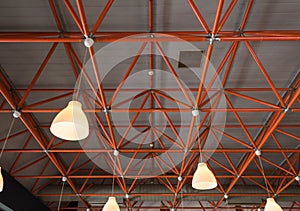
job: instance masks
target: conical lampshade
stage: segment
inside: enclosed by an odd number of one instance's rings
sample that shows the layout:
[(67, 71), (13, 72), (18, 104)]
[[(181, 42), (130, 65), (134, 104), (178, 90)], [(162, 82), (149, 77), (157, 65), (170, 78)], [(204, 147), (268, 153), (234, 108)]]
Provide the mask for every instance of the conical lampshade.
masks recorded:
[(278, 205), (274, 199), (275, 198), (267, 198), (267, 202), (265, 206), (265, 209), (263, 210), (268, 211), (282, 211), (282, 208)]
[(2, 169), (0, 166), (0, 192), (4, 191), (3, 190), (4, 184), (4, 182), (2, 174)]
[(199, 163), (197, 169), (194, 174), (193, 177), (192, 182), (192, 186), (194, 189), (201, 190), (208, 190), (217, 187), (217, 183), (216, 179), (214, 175), (207, 166), (207, 164), (205, 163)]
[(102, 211), (120, 211), (120, 209), (115, 197), (109, 197), (108, 200), (104, 206)]
[(77, 101), (70, 101), (67, 107), (65, 108), (57, 114), (52, 123), (50, 127), (50, 129), (51, 133), (57, 137), (65, 140), (74, 141), (81, 140), (87, 137), (89, 133), (89, 126), (88, 121), (82, 109), (81, 103)]

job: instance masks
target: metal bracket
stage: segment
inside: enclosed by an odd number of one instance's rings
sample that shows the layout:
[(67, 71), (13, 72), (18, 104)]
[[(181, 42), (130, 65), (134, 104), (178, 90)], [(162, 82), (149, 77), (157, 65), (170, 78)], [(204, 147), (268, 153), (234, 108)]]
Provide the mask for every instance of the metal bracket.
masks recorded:
[(220, 40), (219, 36), (218, 38), (216, 34), (211, 34), (210, 38), (209, 39), (209, 44), (212, 45), (214, 45), (212, 44), (216, 41), (220, 41)]

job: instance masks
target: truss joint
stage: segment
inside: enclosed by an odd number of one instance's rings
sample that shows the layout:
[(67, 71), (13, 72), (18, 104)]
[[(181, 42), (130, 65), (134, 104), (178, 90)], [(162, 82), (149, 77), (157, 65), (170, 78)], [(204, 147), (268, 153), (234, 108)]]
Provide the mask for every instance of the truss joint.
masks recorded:
[(44, 149), (43, 152), (47, 154), (50, 152), (48, 149)]
[(257, 148), (254, 149), (256, 155), (259, 156), (261, 156), (261, 150)]
[(283, 107), (283, 112), (286, 113), (290, 110), (288, 109), (290, 108), (286, 107), (284, 109)]
[(94, 43), (94, 37), (92, 35), (88, 36), (89, 35), (84, 35), (84, 41), (83, 41), (85, 46), (88, 48), (92, 47)]
[(22, 113), (21, 113), (20, 109), (13, 109), (12, 112), (13, 117), (16, 119), (20, 117)]
[(210, 45), (214, 45), (212, 44), (216, 41), (220, 41), (220, 39), (217, 34), (211, 34), (209, 38), (208, 39)]
[(67, 181), (67, 177), (65, 176), (62, 177), (62, 182), (66, 182)]
[(119, 154), (120, 153), (119, 150), (115, 149), (113, 153), (116, 158)]
[(245, 35), (244, 34), (244, 30), (240, 28), (238, 29), (239, 35), (240, 37), (244, 37)]
[(105, 107), (107, 108), (103, 108), (102, 112), (105, 113), (107, 113), (111, 111), (111, 107), (109, 106)]
[(63, 31), (59, 31), (58, 33), (58, 37), (61, 38), (65, 37), (63, 35)]
[(192, 114), (195, 118), (196, 117), (199, 115), (199, 108), (193, 107), (192, 110)]

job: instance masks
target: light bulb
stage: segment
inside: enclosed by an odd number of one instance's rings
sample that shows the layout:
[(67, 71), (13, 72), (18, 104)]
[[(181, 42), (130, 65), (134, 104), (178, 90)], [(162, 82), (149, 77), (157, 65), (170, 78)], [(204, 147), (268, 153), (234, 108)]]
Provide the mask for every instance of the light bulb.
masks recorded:
[(192, 186), (194, 189), (201, 190), (208, 190), (217, 187), (217, 183), (216, 179), (214, 175), (207, 166), (207, 164), (205, 163), (199, 163), (197, 169), (194, 174), (193, 177), (192, 182)]
[(263, 210), (268, 211), (282, 211), (282, 208), (278, 205), (280, 204), (277, 204), (275, 200), (273, 199), (275, 198), (267, 198), (267, 202), (265, 206), (265, 209)]
[(88, 121), (82, 109), (81, 103), (77, 101), (70, 101), (67, 107), (65, 108), (57, 114), (52, 123), (50, 127), (50, 130), (52, 134), (59, 138), (66, 140), (72, 141), (76, 141), (81, 140), (87, 137), (89, 133), (89, 128)]
[(108, 200), (104, 206), (102, 211), (120, 211), (120, 209), (115, 197), (109, 197)]
[(0, 192), (4, 191), (3, 190), (4, 184), (4, 182), (2, 174), (2, 169), (0, 166)]

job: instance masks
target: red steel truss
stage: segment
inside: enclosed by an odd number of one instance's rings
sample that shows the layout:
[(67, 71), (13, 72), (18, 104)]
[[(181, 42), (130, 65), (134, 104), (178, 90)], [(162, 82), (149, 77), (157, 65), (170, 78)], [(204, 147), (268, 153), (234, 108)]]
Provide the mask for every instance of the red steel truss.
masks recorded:
[[(162, 202), (160, 207), (143, 205), (144, 201), (125, 200), (122, 206), (128, 210), (158, 209), (165, 206), (181, 208), (181, 198), (176, 195), (184, 197), (193, 196), (217, 196), (218, 200), (210, 201), (204, 206), (200, 200), (198, 207), (185, 206), (184, 209), (194, 209), (211, 210), (216, 208), (221, 209), (228, 209), (222, 204), (225, 193), (231, 197), (238, 196), (256, 196), (267, 197), (266, 187), (257, 180), (264, 178), (254, 150), (261, 149), (262, 153), (261, 160), (276, 169), (277, 173), (265, 171), (268, 185), (271, 192), (277, 196), (300, 197), (299, 193), (286, 193), (286, 189), (296, 184), (295, 176), (300, 174), (299, 160), (300, 149), (283, 148), (275, 135), (275, 132), (300, 142), (300, 134), (293, 134), (289, 129), (300, 130), (299, 122), (288, 124), (282, 122), (283, 118), (288, 114), (300, 112), (300, 78), (299, 74), (294, 80), (291, 87), (276, 87), (252, 45), (256, 41), (300, 41), (300, 30), (243, 31), (253, 5), (253, 0), (249, 0), (238, 31), (223, 31), (222, 28), (239, 0), (232, 0), (228, 8), (224, 11), (224, 0), (219, 0), (212, 29), (210, 28), (193, 0), (182, 2), (189, 5), (199, 23), (200, 31), (153, 31), (153, 0), (149, 0), (149, 15), (148, 26), (149, 32), (159, 35), (153, 38), (136, 36), (142, 32), (102, 32), (98, 30), (103, 21), (109, 14), (109, 10), (114, 4), (114, 0), (108, 0), (103, 10), (92, 27), (88, 27), (85, 11), (82, 0), (76, 0), (76, 8), (67, 0), (63, 1), (79, 31), (73, 32), (65, 31), (53, 0), (48, 1), (59, 32), (0, 32), (0, 43), (20, 42), (27, 43), (33, 42), (40, 43), (44, 42), (53, 43), (47, 55), (37, 71), (27, 89), (15, 89), (4, 74), (0, 74), (0, 92), (5, 100), (1, 102), (0, 113), (11, 113), (12, 109), (19, 109), (22, 113), (21, 120), (27, 129), (11, 135), (9, 140), (28, 133), (28, 137), (23, 148), (5, 149), (3, 153), (18, 153), (9, 172), (17, 179), (35, 179), (31, 192), (40, 197), (58, 197), (61, 193), (41, 193), (40, 191), (52, 184), (63, 176), (68, 176), (67, 183), (73, 191), (62, 196), (75, 196), (83, 203), (77, 208), (83, 210), (89, 207), (98, 211), (88, 203), (87, 197), (98, 196), (109, 196), (111, 193), (92, 193), (88, 191), (94, 184), (91, 180), (97, 180), (110, 181), (113, 177), (122, 192), (114, 194), (123, 197), (127, 193), (132, 197), (161, 196), (174, 197), (166, 203)], [(104, 93), (111, 93), (115, 97), (121, 91), (140, 91), (133, 89), (120, 89), (137, 61), (142, 50), (148, 45), (160, 52), (170, 72), (176, 76), (176, 72), (164, 54), (159, 43), (176, 41), (173, 36), (187, 41), (200, 42), (210, 42), (206, 51), (206, 60), (200, 81), (205, 81), (208, 63), (213, 54), (214, 42), (229, 42), (231, 46), (216, 69), (217, 74), (225, 67), (225, 75), (222, 80), (228, 108), (224, 109), (200, 108), (200, 112), (225, 112), (232, 113), (237, 120), (238, 124), (227, 124), (226, 128), (241, 129), (249, 140), (241, 140), (226, 132), (222, 135), (229, 139), (236, 146), (232, 148), (223, 147), (221, 143), (213, 153), (222, 154), (226, 158), (222, 161), (212, 158), (208, 161), (223, 169), (215, 172), (217, 179), (226, 179), (226, 183), (219, 182), (216, 193), (181, 193), (183, 186), (191, 184), (191, 179), (198, 160), (197, 154), (199, 150), (195, 147), (188, 152), (193, 155), (184, 159), (180, 167), (174, 165), (170, 167), (171, 174), (153, 175), (144, 176), (140, 173), (144, 167), (137, 168), (138, 175), (126, 175), (131, 181), (104, 172), (94, 166), (88, 169), (83, 167), (93, 162), (89, 160), (82, 162), (79, 158), (82, 153), (112, 153), (114, 149), (118, 149), (120, 153), (137, 155), (142, 154), (149, 156), (153, 154), (169, 152), (180, 153), (184, 147), (180, 135), (176, 132), (178, 127), (193, 128), (194, 120), (189, 125), (179, 126), (172, 122), (168, 115), (173, 112), (191, 112), (191, 107), (198, 107), (205, 102), (207, 94), (202, 82), (196, 87), (190, 87), (191, 91), (196, 93), (196, 100), (194, 104), (178, 80), (179, 88), (168, 91), (181, 92), (187, 99), (188, 105), (175, 100), (158, 92), (140, 94), (144, 101), (136, 108), (127, 110), (113, 106), (110, 112), (132, 112), (135, 116), (132, 120), (131, 125), (113, 125), (110, 113), (105, 114), (105, 122), (98, 117), (97, 121), (102, 132), (99, 136), (103, 136), (105, 141), (110, 145), (111, 149), (98, 149), (64, 148), (66, 141), (57, 142), (55, 137), (48, 138), (42, 129), (48, 129), (51, 122), (47, 125), (39, 125), (33, 116), (38, 113), (56, 113), (62, 109), (41, 107), (74, 94), (74, 89), (61, 89), (54, 87), (39, 89), (35, 85), (55, 51), (58, 44), (62, 42), (74, 73), (74, 78), (78, 77), (77, 66), (82, 69), (83, 65), (71, 44), (83, 41), (84, 35), (94, 37), (95, 42), (118, 42), (120, 38), (127, 42), (142, 42), (141, 49), (132, 62), (119, 86), (114, 89), (109, 89), (103, 86), (96, 61), (92, 58), (95, 53), (93, 46), (87, 52), (92, 59), (92, 63), (98, 87), (90, 87), (97, 97), (99, 105), (97, 109), (86, 109), (85, 113), (100, 113), (114, 102), (114, 97), (107, 101)], [(127, 133), (131, 127), (146, 129), (147, 125), (135, 123), (136, 118), (143, 112), (151, 113), (161, 112), (168, 122), (168, 126), (174, 133), (178, 141), (165, 137), (170, 141), (177, 144), (180, 149), (166, 149), (162, 143), (160, 148), (144, 149), (140, 146), (131, 149), (126, 147), (125, 133), (123, 139), (117, 142), (114, 132), (114, 127), (120, 127), (127, 128)], [(239, 45), (244, 45), (253, 58), (267, 83), (267, 87), (244, 88), (238, 87), (225, 88)], [(160, 184), (168, 189), (170, 193), (153, 193), (135, 192), (136, 188), (145, 182), (148, 177), (152, 177)], [(271, 114), (266, 124), (247, 124), (240, 116), (240, 112), (251, 113), (265, 112)], [(237, 193), (231, 192), (240, 181), (246, 185), (251, 184), (263, 189), (265, 193)], [(27, 104), (26, 100), (30, 93), (44, 92), (44, 96), (56, 92), (57, 96), (42, 100), (33, 104)], [(244, 91), (256, 93), (273, 93), (279, 103), (272, 103), (246, 95)], [(23, 175), (21, 172), (44, 160), (48, 161), (38, 175)], [(37, 153), (43, 155), (37, 159), (30, 162), (20, 168), (16, 166), (27, 153)], [(258, 107), (236, 107), (230, 100), (231, 95), (251, 103), (257, 103)], [(163, 107), (157, 96), (173, 101), (184, 108), (177, 108)], [(283, 156), (287, 162), (278, 165), (267, 158), (269, 153)], [(75, 154), (70, 166), (65, 166), (60, 154)], [(229, 154), (245, 153), (238, 166), (231, 161)], [(58, 171), (59, 175), (43, 175), (49, 165), (54, 165)], [(287, 210), (300, 210), (300, 200), (298, 200), (283, 208)], [(157, 108), (144, 108), (144, 104), (149, 99), (160, 106)], [(27, 146), (32, 139), (40, 145), (40, 149), (31, 149)], [(255, 138), (251, 137), (249, 129), (261, 129), (260, 134)], [(271, 140), (276, 144), (277, 148), (264, 148), (265, 143)], [(116, 165), (116, 170), (121, 172), (120, 159), (110, 165)], [(254, 171), (248, 171), (249, 165), (254, 163), (258, 168)], [(56, 209), (57, 203), (50, 200), (49, 207)], [(147, 134), (153, 136), (159, 136), (159, 130)], [(183, 175), (183, 181), (177, 181), (178, 175)], [(43, 179), (49, 179), (41, 185), (37, 182)], [(257, 206), (247, 205), (249, 209), (254, 210)], [(76, 184), (77, 179), (82, 179), (84, 183)], [(66, 204), (62, 204), (64, 210), (68, 210)], [(190, 131), (189, 137), (197, 136)], [(208, 149), (203, 149), (204, 153), (211, 151)], [(150, 61), (150, 68), (154, 65)], [(201, 136), (206, 136), (205, 131)], [(89, 80), (86, 74), (85, 79)]]

